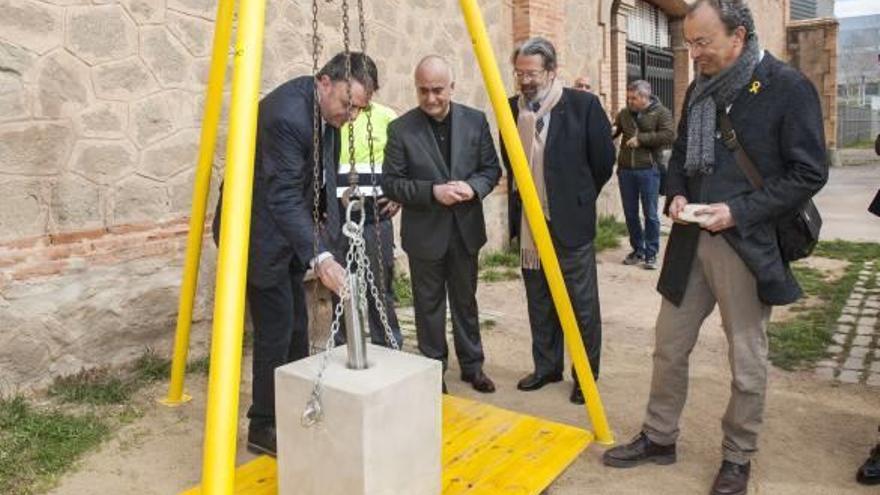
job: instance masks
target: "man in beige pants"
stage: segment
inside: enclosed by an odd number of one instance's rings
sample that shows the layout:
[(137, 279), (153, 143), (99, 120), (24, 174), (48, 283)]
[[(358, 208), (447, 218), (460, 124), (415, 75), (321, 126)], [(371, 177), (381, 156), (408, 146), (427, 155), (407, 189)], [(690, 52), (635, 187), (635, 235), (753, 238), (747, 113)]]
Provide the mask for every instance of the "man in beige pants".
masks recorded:
[[(608, 450), (602, 459), (607, 466), (626, 468), (646, 463), (671, 464), (676, 461), (675, 443), (679, 434), (679, 421), (688, 391), (689, 358), (704, 320), (718, 304), (729, 347), (729, 362), (732, 374), (731, 395), (723, 420), (722, 463), (711, 490), (712, 495), (741, 495), (747, 492), (750, 468), (763, 418), (768, 364), (767, 324), (772, 306), (792, 303), (803, 294), (778, 246), (776, 220), (804, 204), (828, 179), (821, 107), (815, 88), (803, 75), (759, 48), (753, 18), (744, 0), (698, 0), (690, 6), (684, 22), (684, 38), (700, 72), (687, 94), (667, 178), (668, 215), (675, 221), (666, 249), (658, 290), (664, 297), (657, 321), (651, 392), (641, 433), (628, 444)], [(748, 156), (763, 180), (753, 186), (746, 174), (743, 156)]]

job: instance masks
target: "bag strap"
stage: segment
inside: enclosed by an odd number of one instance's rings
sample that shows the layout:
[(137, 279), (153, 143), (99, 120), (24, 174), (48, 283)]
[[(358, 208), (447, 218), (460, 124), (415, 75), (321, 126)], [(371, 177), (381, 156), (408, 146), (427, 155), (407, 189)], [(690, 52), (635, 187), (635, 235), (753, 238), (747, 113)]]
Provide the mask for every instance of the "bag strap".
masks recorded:
[(730, 118), (727, 112), (718, 111), (718, 119), (722, 140), (727, 148), (734, 152), (736, 163), (755, 189), (761, 189), (763, 186), (763, 179), (754, 164), (745, 152), (738, 140)]

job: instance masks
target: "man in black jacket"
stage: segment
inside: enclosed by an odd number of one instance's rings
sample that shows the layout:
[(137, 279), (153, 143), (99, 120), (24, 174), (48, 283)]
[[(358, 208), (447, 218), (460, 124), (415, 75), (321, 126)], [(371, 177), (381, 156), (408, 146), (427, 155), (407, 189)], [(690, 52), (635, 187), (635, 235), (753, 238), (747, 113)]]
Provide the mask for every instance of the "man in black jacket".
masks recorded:
[[(311, 267), (324, 285), (338, 294), (344, 282), (345, 270), (331, 253), (341, 231), (339, 204), (336, 200), (336, 174), (340, 150), (339, 129), (368, 105), (373, 92), (378, 89), (377, 69), (372, 59), (354, 51), (351, 55), (351, 100), (349, 100), (346, 78), (346, 55), (341, 53), (332, 58), (314, 78), (310, 76), (295, 78), (283, 84), (264, 97), (259, 104), (248, 271), (247, 296), (254, 332), (252, 404), (248, 412), (249, 421), (248, 450), (274, 455), (276, 448), (274, 396), (274, 369), (282, 365), (309, 355), (308, 320), (303, 280), (306, 270)], [(313, 151), (316, 137), (320, 148), (320, 167), (318, 171), (321, 230), (316, 240), (313, 220), (315, 195)], [(219, 228), (221, 197), (215, 216), (215, 240)], [(319, 115), (313, 111), (317, 93)], [(320, 135), (313, 134), (316, 126)]]
[(382, 188), (388, 198), (403, 205), (401, 231), (402, 247), (408, 256), (412, 283), (418, 345), (424, 356), (442, 361), (445, 372), (448, 361), (446, 334), (446, 304), (448, 296), (452, 318), (454, 343), (463, 382), (469, 382), (479, 393), (495, 392), (495, 385), (483, 371), (484, 355), (480, 335), (476, 296), (479, 250), (487, 240), (482, 201), (496, 186), (501, 172), (487, 120), (483, 112), (452, 102), (454, 79), (451, 67), (443, 58), (431, 54), (418, 63), (414, 76), (419, 105), (390, 124), (383, 168)]
[[(718, 304), (729, 347), (729, 358), (732, 375), (731, 396), (723, 421), (722, 464), (713, 484), (712, 495), (744, 494), (747, 490), (751, 459), (757, 451), (757, 438), (762, 423), (767, 381), (768, 355), (767, 326), (772, 306), (793, 303), (802, 293), (778, 246), (775, 222), (778, 217), (801, 206), (825, 184), (828, 172), (821, 108), (815, 87), (801, 74), (760, 49), (751, 12), (742, 0), (696, 0), (684, 20), (684, 37), (700, 72), (688, 91), (670, 164), (667, 187), (668, 213), (676, 223), (669, 238), (658, 289), (664, 297), (657, 321), (652, 386), (642, 431), (632, 442), (605, 452), (604, 464), (615, 467), (630, 467), (647, 462), (670, 464), (676, 461), (675, 445), (688, 386), (688, 361), (703, 321)], [(726, 146), (719, 129), (727, 113), (742, 147), (763, 177), (763, 187), (755, 190), (738, 165), (733, 151)], [(688, 203), (706, 204), (691, 212)], [(696, 223), (680, 223), (689, 218)]]
[[(596, 200), (601, 189), (611, 176), (614, 159), (614, 149), (609, 121), (597, 97), (590, 93), (564, 88), (556, 77), (557, 61), (555, 48), (547, 39), (536, 37), (528, 40), (515, 50), (512, 58), (520, 95), (511, 98), (510, 102), (542, 207), (550, 232), (594, 376), (598, 377), (601, 346), (601, 326), (594, 244), (596, 227)], [(518, 389), (525, 391), (537, 390), (549, 383), (561, 381), (564, 363), (564, 340), (561, 326), (530, 230), (523, 217), (521, 199), (516, 189), (505, 152), (504, 161), (508, 167), (509, 201), (509, 225), (511, 238), (519, 238), (523, 278), (527, 294), (534, 364), (534, 371), (518, 382)], [(583, 394), (575, 378), (570, 401), (583, 405)]]

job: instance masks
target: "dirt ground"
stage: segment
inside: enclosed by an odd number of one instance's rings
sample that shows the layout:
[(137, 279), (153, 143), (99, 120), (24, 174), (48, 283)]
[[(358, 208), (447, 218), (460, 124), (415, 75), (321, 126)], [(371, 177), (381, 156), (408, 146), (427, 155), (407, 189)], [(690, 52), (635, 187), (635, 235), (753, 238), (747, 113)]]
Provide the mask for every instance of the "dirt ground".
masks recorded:
[[(762, 449), (754, 464), (751, 492), (785, 495), (879, 493), (854, 483), (854, 471), (872, 446), (880, 414), (880, 391), (862, 386), (835, 386), (815, 380), (811, 373), (790, 373), (775, 369), (771, 373), (765, 428), (761, 441)], [(682, 422), (679, 463), (668, 467), (647, 466), (631, 470), (612, 470), (600, 465), (602, 447), (594, 444), (550, 487), (550, 494), (681, 494), (706, 493), (720, 461), (720, 418), (727, 402), (730, 375), (726, 360), (727, 347), (716, 312), (710, 317), (693, 355), (691, 393)], [(206, 378), (194, 375), (186, 386), (195, 399), (183, 407), (168, 409), (153, 402), (165, 393), (164, 385), (156, 385), (140, 398), (145, 416), (123, 428), (115, 438), (83, 461), (77, 471), (65, 477), (53, 494), (66, 495), (121, 493), (144, 494), (172, 494), (198, 483), (200, 477), (202, 434)], [(637, 432), (643, 416), (649, 384), (654, 320), (661, 300), (654, 290), (657, 273), (619, 264), (626, 251), (622, 248), (600, 254), (599, 269), (604, 331), (604, 345), (600, 391), (617, 441), (624, 441)], [(524, 295), (520, 280), (481, 286), (479, 296), (481, 311), (491, 312), (498, 323), (483, 333), (487, 358), (486, 371), (498, 384), (497, 394), (481, 396), (459, 381), (454, 362), (447, 376), (451, 393), (483, 400), (502, 407), (588, 428), (584, 409), (567, 401), (571, 383), (552, 384), (537, 392), (518, 392), (515, 382), (530, 370), (530, 342)], [(241, 410), (249, 403), (249, 372), (243, 374)], [(251, 459), (240, 445), (239, 463)], [(246, 422), (242, 421), (240, 438), (244, 439)]]
[[(771, 374), (761, 451), (754, 462), (750, 494), (796, 495), (879, 494), (880, 489), (856, 485), (853, 473), (872, 447), (880, 415), (880, 390), (862, 385), (837, 385), (817, 380), (811, 372), (791, 373), (773, 368)], [(678, 464), (664, 467), (646, 466), (630, 470), (613, 470), (600, 465), (603, 447), (593, 444), (557, 480), (547, 492), (554, 495), (597, 494), (706, 494), (720, 462), (720, 420), (728, 400), (730, 375), (726, 357), (727, 347), (716, 311), (708, 320), (692, 357), (690, 398), (683, 415)], [(144, 495), (175, 493), (199, 483), (206, 381), (204, 376), (191, 376), (186, 386), (194, 400), (183, 407), (167, 408), (154, 402), (165, 394), (165, 385), (155, 385), (139, 397), (145, 416), (124, 427), (115, 437), (81, 462), (76, 471), (63, 478), (53, 495), (74, 495), (121, 493)], [(650, 380), (654, 322), (661, 299), (654, 290), (658, 273), (619, 264), (627, 250), (622, 248), (599, 254), (599, 267), (604, 343), (600, 391), (617, 441), (626, 441), (637, 432), (642, 421)], [(486, 370), (499, 387), (496, 393), (485, 397), (459, 381), (454, 359), (447, 377), (451, 393), (482, 400), (509, 409), (583, 427), (590, 427), (583, 407), (568, 403), (571, 382), (550, 385), (537, 392), (517, 392), (516, 381), (531, 370), (530, 341), (523, 286), (519, 280), (482, 285), (479, 292), (480, 310), (492, 315), (498, 324), (482, 330), (487, 357)], [(874, 191), (879, 165), (832, 170), (832, 185), (818, 198), (832, 237), (879, 240), (856, 215), (860, 215)], [(248, 358), (243, 367), (240, 418), (249, 402), (250, 380)], [(845, 206), (856, 192), (865, 204)], [(250, 460), (240, 441), (238, 463)], [(239, 439), (245, 439), (246, 422), (242, 419)], [(840, 269), (832, 263), (822, 268)]]

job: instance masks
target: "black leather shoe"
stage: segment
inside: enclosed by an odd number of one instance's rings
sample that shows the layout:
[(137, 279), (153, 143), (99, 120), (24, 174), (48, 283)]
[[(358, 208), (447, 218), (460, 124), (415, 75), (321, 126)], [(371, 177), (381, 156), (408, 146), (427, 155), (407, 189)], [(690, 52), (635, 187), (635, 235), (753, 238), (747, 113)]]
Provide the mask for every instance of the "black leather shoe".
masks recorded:
[(871, 452), (870, 456), (859, 469), (857, 473), (857, 480), (860, 484), (867, 485), (880, 485), (880, 444), (878, 444)]
[(448, 394), (448, 391), (447, 386), (444, 379), (443, 381), (442, 379), (442, 394)]
[(606, 466), (618, 468), (628, 468), (651, 462), (660, 465), (668, 465), (676, 462), (676, 448), (675, 444), (667, 445), (661, 445), (653, 442), (642, 432), (633, 439), (630, 443), (612, 448), (607, 451), (603, 454), (603, 462)]
[(712, 487), (711, 495), (746, 495), (750, 472), (750, 463), (742, 464), (737, 464), (726, 460), (723, 461)]
[(559, 373), (547, 375), (539, 375), (535, 373), (531, 373), (518, 382), (517, 388), (522, 391), (530, 391), (537, 390), (550, 383), (558, 382), (562, 380), (562, 373)]
[(263, 454), (275, 457), (277, 449), (276, 426), (267, 426), (261, 428), (253, 429), (249, 429), (248, 436), (247, 450), (255, 454)]
[(581, 405), (585, 404), (585, 398), (581, 389), (576, 382), (573, 386), (571, 394), (569, 399), (571, 403)]
[(481, 370), (471, 375), (462, 373), (461, 377), (462, 381), (470, 383), (475, 390), (482, 393), (493, 393), (496, 389), (492, 380)]

